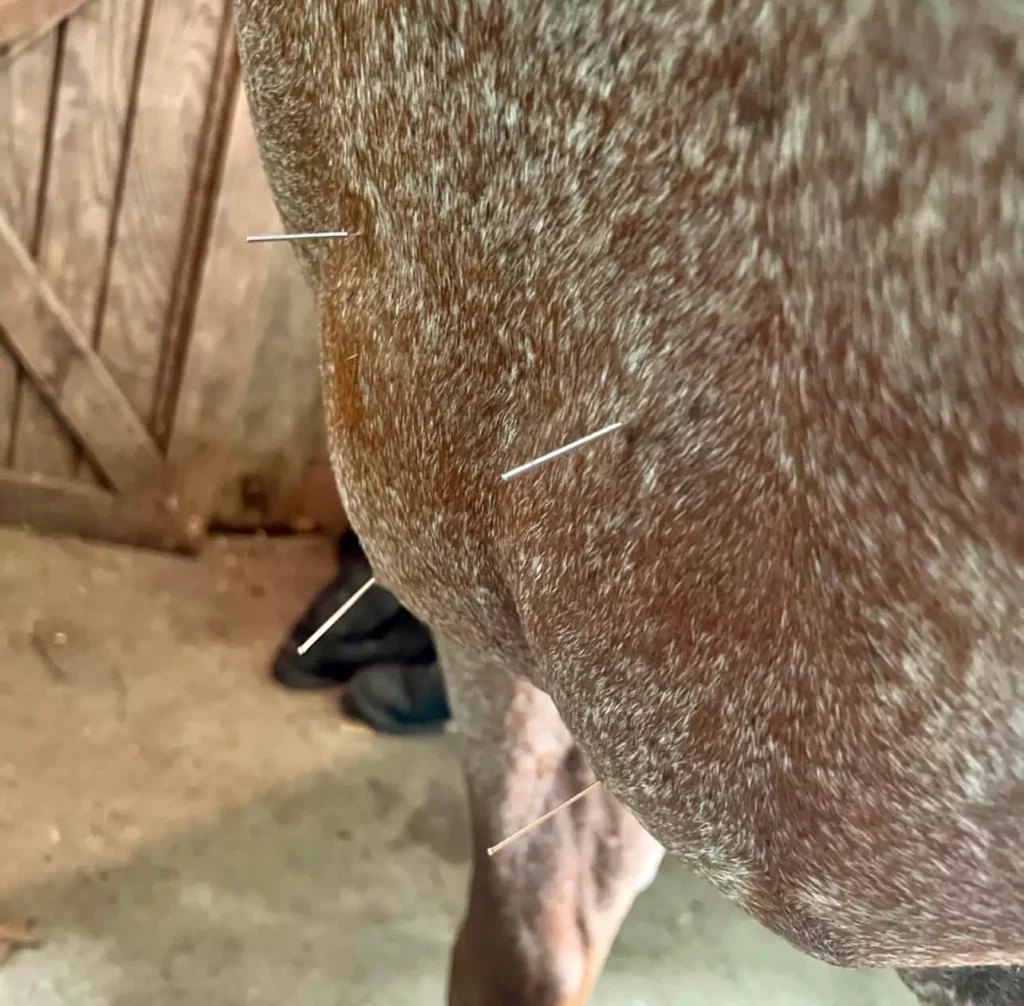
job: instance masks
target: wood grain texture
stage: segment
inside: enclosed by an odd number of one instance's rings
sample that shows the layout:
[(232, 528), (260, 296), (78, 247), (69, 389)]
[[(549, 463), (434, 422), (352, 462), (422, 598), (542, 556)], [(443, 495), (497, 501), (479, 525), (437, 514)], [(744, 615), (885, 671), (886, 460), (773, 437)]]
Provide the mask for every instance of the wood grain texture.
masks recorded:
[(237, 442), (241, 412), (249, 384), (270, 261), (264, 250), (245, 244), (245, 235), (279, 226), (279, 220), (261, 165), (245, 97), (240, 92), (236, 101), (219, 198), (168, 452), (183, 513), (190, 519), (207, 522), (215, 509), (218, 493)]
[(269, 258), (269, 271), (259, 323), (255, 358), (240, 421), (240, 431), (219, 497), (214, 520), (218, 526), (230, 528), (341, 532), (347, 526), (329, 462), (323, 414), (319, 365), (320, 345), (315, 303), (291, 248), (279, 244), (262, 252)]
[(293, 492), (309, 462), (321, 408), (318, 327), (313, 296), (305, 284), (292, 249), (282, 244), (257, 250), (268, 271), (256, 339), (253, 368), (240, 415), (238, 443), (232, 455), (217, 510), (219, 521), (239, 527), (257, 527), (280, 519), (281, 498)]
[[(31, 247), (35, 238), (38, 195), (42, 174), (47, 132), (47, 116), (57, 39), (51, 34), (23, 50), (15, 57), (0, 57), (0, 212), (12, 230), (26, 246)], [(0, 466), (7, 465), (13, 443), (13, 431), (21, 374), (15, 358), (0, 344)]]
[(42, 532), (71, 535), (133, 546), (184, 552), (193, 552), (195, 543), (177, 522), (152, 499), (119, 496), (91, 486), (52, 479), (36, 474), (0, 471), (0, 523), (30, 527)]
[(171, 311), (171, 302), (185, 230), (185, 217), (215, 66), (226, 0), (156, 0), (144, 52), (144, 62), (122, 202), (111, 266), (107, 300), (98, 341), (100, 355), (139, 415), (148, 418), (152, 412), (162, 344)]
[(326, 442), (326, 435), (323, 439), (310, 441), (311, 457), (295, 484), (274, 501), (267, 518), (261, 523), (261, 527), (285, 528), (299, 532), (319, 531), (335, 535), (340, 534), (350, 526), (340, 499)]
[[(19, 469), (0, 484), (0, 521), (23, 521), (38, 507), (34, 527), (138, 544), (195, 549), (211, 517), (230, 526), (341, 530), (345, 524), (326, 454), (319, 400), (318, 338), (312, 301), (288, 247), (247, 247), (245, 234), (279, 227), (237, 83), (233, 32), (222, 0), (155, 0), (147, 23), (146, 0), (94, 0), (62, 28), (62, 58), (56, 77), (56, 31), (0, 63), (0, 207), (18, 241), (0, 229), (0, 322), (20, 326), (17, 340), (0, 335), (0, 467), (10, 455)], [(66, 410), (76, 438), (88, 440), (121, 493), (111, 494), (60, 480), (72, 470), (67, 426), (53, 418), (50, 397)], [(8, 441), (19, 357), (10, 348), (13, 341), (46, 390), (39, 396), (28, 379), (22, 382), (18, 439)], [(156, 444), (169, 439), (174, 468), (161, 465)], [(48, 137), (53, 149), (46, 172), (41, 170)], [(138, 389), (130, 405), (119, 387)], [(141, 86), (131, 102), (133, 70)], [(252, 379), (249, 364), (257, 352), (260, 360)], [(140, 118), (126, 128), (136, 102)], [(147, 418), (160, 439), (143, 429)], [(53, 119), (47, 117), (54, 82)]]
[(40, 273), (23, 244), (5, 222), (0, 220), (0, 309), (0, 323), (8, 343), (39, 388), (70, 425), (113, 486), (122, 489), (158, 486), (164, 465), (155, 444), (78, 327)]
[(149, 424), (159, 444), (167, 445), (192, 325), (207, 243), (209, 239), (237, 90), (240, 85), (236, 39), (230, 5), (225, 7), (213, 76), (187, 205), (184, 212), (184, 227), (164, 337), (162, 341), (153, 406)]
[[(118, 180), (131, 101), (135, 65), (145, 0), (95, 0), (64, 27), (65, 36), (52, 135), (51, 158), (37, 256), (40, 271), (83, 333), (94, 332), (101, 303), (112, 217), (116, 212)], [(28, 387), (25, 392), (13, 455), (13, 468), (57, 476), (72, 476), (78, 468), (76, 447), (66, 428), (35, 389)]]
[(68, 17), (89, 0), (0, 0), (0, 48), (19, 45), (34, 40), (47, 33), (61, 21)]

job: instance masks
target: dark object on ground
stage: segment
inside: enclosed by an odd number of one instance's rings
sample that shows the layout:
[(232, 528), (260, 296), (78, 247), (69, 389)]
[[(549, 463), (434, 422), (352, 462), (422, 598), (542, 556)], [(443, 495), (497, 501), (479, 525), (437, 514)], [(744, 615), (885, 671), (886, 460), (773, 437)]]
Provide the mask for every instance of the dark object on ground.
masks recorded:
[(435, 663), (421, 665), (393, 663), (376, 664), (357, 673), (343, 692), (340, 706), (347, 715), (366, 723), (379, 733), (394, 734), (430, 733), (441, 730), (450, 715), (440, 667)]
[(384, 661), (427, 663), (433, 660), (433, 643), (426, 629), (386, 590), (375, 587), (336, 625), (305, 654), (300, 656), (297, 648), (371, 577), (371, 571), (354, 535), (348, 533), (338, 542), (338, 571), (333, 579), (317, 596), (296, 624), (275, 658), (273, 672), (276, 679), (287, 688), (306, 690), (329, 687), (346, 682), (361, 668)]
[(450, 715), (432, 640), (428, 631), (383, 588), (373, 587), (352, 610), (305, 654), (300, 656), (297, 648), (373, 575), (355, 536), (350, 531), (340, 539), (337, 547), (338, 571), (333, 580), (321, 591), (295, 625), (273, 661), (273, 675), (279, 683), (290, 689), (309, 690), (345, 684), (352, 695), (343, 699), (343, 710), (384, 733), (408, 733), (439, 729)]

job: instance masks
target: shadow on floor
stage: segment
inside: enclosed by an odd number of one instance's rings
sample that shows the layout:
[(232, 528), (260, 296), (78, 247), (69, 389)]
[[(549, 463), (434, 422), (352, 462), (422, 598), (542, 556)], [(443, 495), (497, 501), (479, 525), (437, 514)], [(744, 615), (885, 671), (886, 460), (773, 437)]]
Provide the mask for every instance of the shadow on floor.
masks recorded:
[[(469, 854), (467, 817), (452, 743), (441, 739), (381, 742), (373, 756), (352, 759), (143, 850), (118, 869), (63, 875), (5, 898), (0, 912), (38, 918), (49, 936), (42, 950), (20, 953), (0, 971), (0, 1002), (29, 1006), (242, 1006), (372, 1006), (441, 1005), (450, 939), (462, 910)], [(897, 1006), (910, 1002), (892, 975), (844, 973), (801, 957), (726, 903), (676, 864), (668, 864), (651, 891), (640, 899), (611, 956), (594, 1003), (621, 1006), (673, 1006), (684, 1003)]]
[(230, 1006), (234, 1004), (423, 1003), (434, 997), (443, 977), (450, 935), (460, 915), (469, 850), (465, 808), (450, 747), (440, 740), (381, 744), (379, 757), (353, 762), (277, 790), (210, 823), (146, 848), (121, 868), (58, 877), (2, 900), (0, 911), (10, 917), (35, 916), (50, 937), (41, 951), (20, 953), (0, 971), (0, 1002), (44, 1006), (62, 1004)]

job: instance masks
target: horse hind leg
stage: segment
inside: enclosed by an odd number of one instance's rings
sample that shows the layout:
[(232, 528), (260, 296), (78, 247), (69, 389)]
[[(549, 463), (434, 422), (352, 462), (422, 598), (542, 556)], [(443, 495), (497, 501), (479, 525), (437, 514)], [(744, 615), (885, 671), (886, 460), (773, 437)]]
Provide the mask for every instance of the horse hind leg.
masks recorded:
[(637, 893), (653, 880), (664, 850), (617, 800), (600, 787), (490, 857), (486, 850), (593, 782), (594, 777), (548, 696), (497, 662), (471, 656), (438, 639), (438, 650), (459, 732), (473, 828), (473, 865), (468, 907), (452, 954), (449, 999), (452, 1006), (569, 1006), (584, 1003), (600, 973), (608, 950)]

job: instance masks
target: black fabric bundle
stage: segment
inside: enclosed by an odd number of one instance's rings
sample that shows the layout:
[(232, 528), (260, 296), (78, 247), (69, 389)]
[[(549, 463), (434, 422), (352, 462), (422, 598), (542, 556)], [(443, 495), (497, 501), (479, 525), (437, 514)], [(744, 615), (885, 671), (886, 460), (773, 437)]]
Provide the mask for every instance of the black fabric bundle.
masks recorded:
[(428, 630), (382, 588), (374, 587), (303, 656), (297, 648), (370, 578), (372, 572), (355, 535), (349, 532), (337, 544), (338, 572), (332, 581), (317, 595), (295, 625), (276, 656), (273, 667), (274, 679), (289, 689), (309, 690), (343, 684), (342, 709), (347, 715), (364, 721), (380, 733), (407, 734), (441, 729), (450, 715), (433, 643)]

